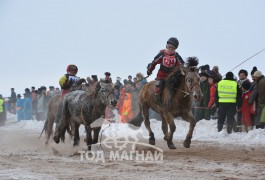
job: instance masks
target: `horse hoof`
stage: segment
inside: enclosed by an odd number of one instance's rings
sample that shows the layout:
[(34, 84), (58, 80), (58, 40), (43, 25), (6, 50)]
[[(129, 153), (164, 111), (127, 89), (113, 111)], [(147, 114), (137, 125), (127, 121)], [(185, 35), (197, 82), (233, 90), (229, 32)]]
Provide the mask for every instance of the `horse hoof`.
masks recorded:
[(186, 139), (183, 143), (183, 146), (186, 148), (190, 148), (190, 144), (191, 142), (187, 140)]
[(168, 148), (171, 149), (176, 149), (175, 145), (171, 142), (166, 143), (168, 144)]
[(60, 141), (58, 137), (53, 137), (53, 138), (56, 144), (57, 142), (57, 145)]
[(77, 141), (73, 143), (73, 146), (78, 146), (80, 142), (81, 141)]
[(149, 144), (151, 145), (155, 145), (155, 139), (149, 139)]

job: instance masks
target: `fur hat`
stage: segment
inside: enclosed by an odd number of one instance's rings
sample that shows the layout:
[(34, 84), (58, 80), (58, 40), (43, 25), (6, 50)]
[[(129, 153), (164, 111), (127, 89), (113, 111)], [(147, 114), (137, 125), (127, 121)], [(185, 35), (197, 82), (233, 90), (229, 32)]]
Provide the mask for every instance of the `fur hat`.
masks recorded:
[(17, 96), (18, 98), (22, 97), (19, 93)]
[(254, 73), (254, 77), (261, 77), (262, 75), (261, 71), (257, 71)]
[(92, 75), (91, 78), (97, 81), (98, 79), (97, 75)]
[(248, 76), (248, 72), (246, 70), (242, 69), (241, 69), (238, 74), (239, 76), (241, 73), (245, 74), (246, 78)]
[(234, 74), (231, 72), (227, 72), (226, 75), (226, 79), (231, 80), (235, 79), (234, 78)]
[(200, 78), (201, 77), (204, 76), (208, 78), (209, 76), (209, 74), (205, 72), (203, 72), (199, 73)]
[(105, 72), (106, 77), (107, 76), (111, 76), (111, 73), (109, 72)]
[(247, 80), (242, 83), (242, 87), (247, 90), (249, 90), (251, 86), (251, 83)]
[(251, 72), (251, 76), (252, 75), (258, 70), (256, 66), (254, 66)]

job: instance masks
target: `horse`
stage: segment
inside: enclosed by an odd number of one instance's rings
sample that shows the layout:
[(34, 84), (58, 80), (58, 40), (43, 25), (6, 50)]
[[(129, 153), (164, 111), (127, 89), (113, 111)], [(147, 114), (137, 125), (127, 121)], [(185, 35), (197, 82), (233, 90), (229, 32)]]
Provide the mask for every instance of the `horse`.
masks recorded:
[[(177, 149), (172, 141), (174, 132), (176, 128), (173, 118), (181, 116), (182, 118), (190, 123), (189, 130), (185, 140), (183, 144), (186, 149), (190, 147), (193, 131), (196, 123), (191, 110), (193, 100), (198, 101), (202, 99), (202, 94), (199, 83), (200, 79), (195, 69), (199, 62), (196, 57), (190, 57), (187, 61), (187, 67), (181, 67), (168, 76), (163, 90), (161, 96), (161, 103), (157, 105), (157, 101), (155, 99), (155, 91), (156, 81), (152, 81), (146, 84), (143, 88), (140, 93), (140, 108), (141, 110), (137, 117), (136, 117), (129, 122), (136, 126), (140, 126), (143, 121), (149, 133), (149, 144), (155, 145), (155, 139), (154, 134), (150, 126), (149, 113), (149, 108), (160, 114), (162, 118), (162, 130), (164, 134), (164, 140), (166, 140), (169, 149)], [(168, 125), (170, 130), (168, 133)]]
[[(114, 89), (111, 83), (101, 80), (97, 85), (94, 94), (89, 94), (83, 91), (73, 91), (66, 95), (63, 102), (62, 117), (58, 124), (53, 138), (56, 143), (60, 143), (60, 139), (64, 134), (66, 129), (69, 125), (71, 128), (71, 133), (74, 137), (74, 141), (73, 146), (79, 145), (80, 139), (79, 132), (79, 128), (82, 123), (85, 127), (86, 133), (86, 139), (88, 150), (92, 150), (91, 149), (92, 144), (96, 144), (98, 141), (98, 137), (101, 127), (102, 126), (92, 128), (90, 125), (96, 120), (105, 116), (105, 111), (107, 106), (111, 108), (116, 107), (117, 101), (114, 93)], [(93, 130), (93, 139), (91, 134)]]
[[(39, 138), (41, 137), (44, 131), (45, 131), (46, 139), (45, 144), (48, 144), (50, 138), (53, 132), (53, 127), (56, 117), (57, 113), (60, 108), (60, 111), (62, 107), (60, 107), (62, 103), (63, 99), (62, 97), (61, 99), (61, 94), (56, 94), (58, 95), (55, 95), (49, 100), (48, 105), (47, 119), (45, 121), (44, 126), (40, 135)], [(79, 89), (85, 90), (89, 89), (85, 86), (87, 85), (83, 86), (82, 85), (87, 82), (86, 81), (86, 80), (82, 78), (78, 80), (76, 86), (71, 87), (70, 91), (81, 90)], [(61, 140), (64, 141), (64, 136), (63, 137), (62, 135)], [(70, 132), (69, 128), (68, 127), (67, 130), (69, 134)]]

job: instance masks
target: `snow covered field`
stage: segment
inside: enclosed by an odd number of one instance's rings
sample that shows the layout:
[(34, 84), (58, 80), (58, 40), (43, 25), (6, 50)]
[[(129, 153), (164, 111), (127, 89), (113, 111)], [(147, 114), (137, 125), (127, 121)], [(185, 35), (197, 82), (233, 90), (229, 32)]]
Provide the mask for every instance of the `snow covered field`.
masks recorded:
[[(227, 134), (225, 130), (221, 132), (217, 133), (217, 120), (212, 120), (208, 121), (204, 120), (198, 122), (194, 131), (191, 148), (187, 149), (183, 147), (182, 143), (186, 136), (189, 124), (184, 121), (179, 120), (175, 120), (176, 126), (176, 130), (173, 140), (178, 149), (174, 150), (169, 150), (163, 138), (164, 136), (161, 129), (161, 121), (151, 120), (152, 127), (156, 138), (156, 146), (163, 150), (163, 162), (158, 164), (154, 163), (127, 161), (114, 161), (96, 162), (80, 161), (80, 154), (76, 153), (87, 148), (83, 141), (84, 137), (84, 126), (80, 128), (81, 141), (79, 147), (73, 147), (69, 136), (65, 143), (56, 144), (51, 140), (50, 144), (45, 146), (45, 137), (38, 138), (45, 122), (37, 120), (16, 122), (16, 117), (8, 113), (8, 119), (5, 126), (0, 128), (0, 179), (53, 179), (64, 178), (77, 179), (81, 178), (94, 179), (179, 179), (265, 179), (265, 174), (264, 170), (265, 166), (265, 130), (254, 130), (248, 133), (237, 133)], [(102, 128), (106, 130), (103, 133), (103, 139), (110, 136), (116, 136), (121, 137), (131, 135), (137, 135), (136, 131), (129, 128), (127, 124), (112, 123), (110, 128), (108, 124), (104, 124)], [(139, 140), (142, 144), (148, 142), (146, 129), (143, 125), (138, 131), (142, 135)], [(100, 150), (99, 145), (93, 146), (93, 151)]]

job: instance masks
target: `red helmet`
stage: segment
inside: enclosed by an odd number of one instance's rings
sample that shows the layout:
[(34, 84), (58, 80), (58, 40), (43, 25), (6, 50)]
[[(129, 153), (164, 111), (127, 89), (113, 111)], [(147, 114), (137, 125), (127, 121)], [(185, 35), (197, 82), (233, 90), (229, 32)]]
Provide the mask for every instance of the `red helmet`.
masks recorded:
[(76, 75), (78, 71), (78, 69), (76, 65), (72, 64), (68, 65), (66, 70), (68, 74), (72, 75)]

